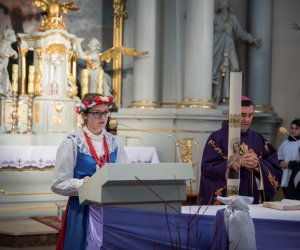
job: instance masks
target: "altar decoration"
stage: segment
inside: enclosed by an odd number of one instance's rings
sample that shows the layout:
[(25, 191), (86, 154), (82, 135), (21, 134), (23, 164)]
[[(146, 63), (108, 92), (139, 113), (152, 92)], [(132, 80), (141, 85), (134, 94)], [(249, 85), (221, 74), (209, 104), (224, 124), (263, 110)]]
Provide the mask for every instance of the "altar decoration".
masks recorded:
[[(39, 30), (28, 34), (18, 33), (18, 47), (20, 54), (19, 64), (13, 65), (12, 80), (12, 96), (7, 96), (1, 116), (4, 116), (1, 125), (2, 132), (37, 134), (60, 133), (68, 133), (77, 127), (79, 116), (75, 113), (76, 106), (81, 102), (77, 96), (77, 88), (75, 79), (76, 75), (76, 48), (75, 35), (68, 33), (67, 28), (60, 13), (79, 9), (74, 3), (60, 3), (56, 0), (43, 1), (35, 0), (35, 5), (48, 12), (43, 18)], [(28, 52), (33, 53), (33, 64), (28, 67), (27, 60)]]
[[(177, 141), (179, 148), (180, 160), (178, 159), (178, 154), (175, 153), (176, 157), (177, 155), (176, 161), (177, 162), (187, 163), (191, 163), (193, 168), (194, 174), (194, 176), (198, 176), (199, 174), (198, 168), (200, 155), (200, 145), (196, 138), (178, 138)], [(190, 195), (197, 193), (197, 178), (193, 178), (195, 179), (188, 180), (187, 183), (187, 193)]]

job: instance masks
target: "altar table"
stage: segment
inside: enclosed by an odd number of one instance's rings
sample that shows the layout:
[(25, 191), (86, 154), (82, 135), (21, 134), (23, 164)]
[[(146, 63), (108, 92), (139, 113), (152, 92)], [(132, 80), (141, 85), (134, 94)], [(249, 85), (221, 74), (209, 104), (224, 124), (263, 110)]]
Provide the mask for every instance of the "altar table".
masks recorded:
[[(194, 206), (191, 207), (187, 206), (182, 208), (182, 213), (165, 213), (153, 212), (115, 207), (104, 207), (104, 236), (103, 249), (122, 249), (141, 250), (154, 249), (158, 250), (167, 249), (196, 249), (207, 250), (211, 248), (214, 239), (213, 230), (215, 219), (215, 215), (218, 209), (224, 208), (227, 206), (204, 206), (200, 207)], [(256, 236), (257, 250), (298, 250), (300, 245), (300, 211), (279, 211), (262, 207), (261, 205), (250, 205), (250, 213), (254, 223)]]

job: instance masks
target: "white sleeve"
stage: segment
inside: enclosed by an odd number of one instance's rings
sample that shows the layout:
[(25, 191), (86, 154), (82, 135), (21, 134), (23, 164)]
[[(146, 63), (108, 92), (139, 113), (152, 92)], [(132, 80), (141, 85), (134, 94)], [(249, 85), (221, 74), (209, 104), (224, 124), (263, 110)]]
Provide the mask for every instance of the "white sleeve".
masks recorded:
[(278, 160), (280, 161), (284, 160), (284, 152), (283, 152), (285, 145), (285, 140), (284, 143), (283, 141), (279, 147), (277, 154), (278, 154)]
[(73, 178), (74, 174), (74, 168), (76, 164), (75, 154), (74, 150), (77, 150), (76, 147), (74, 149), (74, 142), (70, 139), (65, 139), (60, 145), (57, 151), (55, 166), (54, 173), (54, 179), (52, 183), (51, 190), (56, 193), (67, 196), (78, 196), (78, 189), (83, 183), (83, 179), (79, 179)]

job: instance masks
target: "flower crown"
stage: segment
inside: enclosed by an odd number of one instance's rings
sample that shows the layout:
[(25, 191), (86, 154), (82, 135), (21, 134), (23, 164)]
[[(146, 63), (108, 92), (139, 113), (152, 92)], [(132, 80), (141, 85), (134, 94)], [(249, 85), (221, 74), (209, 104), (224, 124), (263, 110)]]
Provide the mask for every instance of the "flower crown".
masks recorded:
[(93, 96), (95, 97), (90, 96), (90, 97), (84, 99), (80, 105), (76, 107), (76, 111), (79, 115), (82, 112), (95, 106), (95, 105), (99, 105), (104, 104), (109, 106), (110, 109), (112, 106), (113, 100), (113, 96)]

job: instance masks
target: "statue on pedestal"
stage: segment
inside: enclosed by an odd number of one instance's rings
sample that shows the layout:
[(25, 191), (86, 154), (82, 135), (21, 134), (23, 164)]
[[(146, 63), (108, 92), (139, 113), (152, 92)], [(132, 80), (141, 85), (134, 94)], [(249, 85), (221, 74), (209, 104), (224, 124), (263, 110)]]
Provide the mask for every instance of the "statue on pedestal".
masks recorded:
[(260, 39), (255, 38), (253, 35), (244, 30), (240, 24), (235, 16), (231, 12), (231, 7), (230, 0), (215, 0), (214, 32), (213, 61), (213, 95), (214, 100), (218, 103), (223, 102), (229, 98), (229, 71), (236, 71), (240, 70), (239, 65), (237, 53), (235, 45), (235, 40), (236, 38), (240, 40), (245, 41), (253, 45), (258, 48), (261, 46)]
[(9, 58), (11, 57), (15, 59), (19, 58), (18, 57), (18, 53), (12, 48), (11, 44), (15, 42), (16, 42), (16, 38), (14, 30), (10, 29), (11, 28), (6, 28), (3, 33), (1, 38), (0, 45), (0, 95), (2, 95), (7, 96), (11, 94), (11, 84), (7, 68), (9, 62)]
[(88, 50), (84, 51), (82, 50), (81, 43), (84, 40), (81, 38), (77, 38), (77, 56), (79, 59), (86, 60), (87, 67), (88, 71), (89, 92), (95, 93), (96, 92), (104, 95), (105, 96), (112, 95), (112, 81), (110, 76), (106, 73), (104, 71), (102, 67), (102, 61), (100, 57), (101, 53), (101, 44), (98, 39), (94, 38), (91, 39), (88, 44)]

